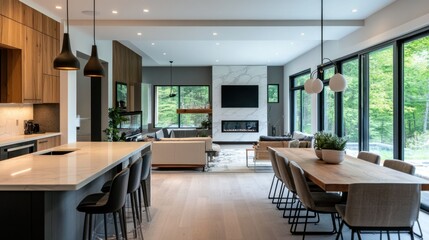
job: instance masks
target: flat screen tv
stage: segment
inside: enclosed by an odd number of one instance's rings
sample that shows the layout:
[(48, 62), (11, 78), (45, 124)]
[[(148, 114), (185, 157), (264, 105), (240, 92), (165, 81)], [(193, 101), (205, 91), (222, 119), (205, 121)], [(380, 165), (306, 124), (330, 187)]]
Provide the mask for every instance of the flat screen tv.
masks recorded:
[(259, 103), (259, 91), (258, 93), (259, 85), (221, 85), (221, 108), (258, 108), (259, 106), (258, 101)]

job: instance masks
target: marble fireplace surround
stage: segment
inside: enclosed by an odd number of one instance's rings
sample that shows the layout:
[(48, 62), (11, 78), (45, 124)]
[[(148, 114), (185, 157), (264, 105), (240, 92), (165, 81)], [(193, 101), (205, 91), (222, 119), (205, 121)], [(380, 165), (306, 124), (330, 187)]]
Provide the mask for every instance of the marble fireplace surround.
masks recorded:
[[(267, 117), (267, 66), (213, 66), (212, 72), (213, 78), (213, 98), (212, 103), (213, 115), (212, 119), (213, 141), (222, 142), (254, 142), (258, 141), (260, 135), (267, 135), (268, 130)], [(258, 85), (259, 97), (258, 102), (259, 108), (221, 108), (221, 85)], [(222, 132), (222, 121), (258, 121), (259, 132)]]

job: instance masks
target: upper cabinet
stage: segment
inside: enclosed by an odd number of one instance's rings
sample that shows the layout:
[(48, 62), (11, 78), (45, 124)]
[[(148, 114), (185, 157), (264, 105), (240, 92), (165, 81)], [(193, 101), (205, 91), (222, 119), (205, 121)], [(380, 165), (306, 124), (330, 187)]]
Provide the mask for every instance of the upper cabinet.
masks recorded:
[(43, 35), (39, 32), (28, 27), (26, 27), (26, 36), (25, 49), (24, 64), (25, 68), (24, 73), (22, 90), (23, 98), (24, 103), (42, 103), (42, 54), (43, 50), (42, 47)]
[(24, 45), (25, 34), (24, 27), (23, 25), (11, 19), (4, 17), (2, 17), (1, 34), (1, 44), (9, 46), (12, 48), (22, 49)]
[[(53, 61), (59, 53), (60, 44), (59, 37), (60, 26), (58, 22), (29, 7), (17, 0), (0, 0), (0, 44), (6, 53), (3, 57), (7, 59), (7, 74), (0, 78), (2, 87), (1, 102), (12, 103), (59, 103), (59, 71), (53, 68)], [(7, 94), (4, 94), (4, 89), (7, 89)]]
[(56, 57), (59, 53), (59, 44), (58, 40), (52, 37), (47, 35), (43, 35), (43, 74), (57, 76), (59, 76), (59, 71), (54, 69), (53, 66), (53, 62)]

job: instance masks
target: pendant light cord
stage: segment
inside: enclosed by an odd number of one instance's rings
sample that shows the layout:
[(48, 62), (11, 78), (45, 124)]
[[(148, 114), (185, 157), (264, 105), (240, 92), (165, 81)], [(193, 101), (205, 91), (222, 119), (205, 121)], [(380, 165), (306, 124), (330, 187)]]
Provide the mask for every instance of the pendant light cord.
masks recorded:
[(173, 61), (170, 61), (170, 85), (172, 88), (172, 65)]
[(323, 52), (324, 50), (323, 47), (324, 49), (323, 44), (324, 44), (323, 41), (323, 34), (324, 36), (323, 31), (323, 0), (321, 0), (321, 65), (323, 65), (323, 58), (324, 60), (323, 55), (324, 55)]
[(69, 9), (68, 0), (66, 0), (66, 10), (67, 24), (67, 33), (69, 33)]
[(94, 44), (92, 45), (96, 45), (95, 42), (95, 0), (93, 0), (93, 36)]

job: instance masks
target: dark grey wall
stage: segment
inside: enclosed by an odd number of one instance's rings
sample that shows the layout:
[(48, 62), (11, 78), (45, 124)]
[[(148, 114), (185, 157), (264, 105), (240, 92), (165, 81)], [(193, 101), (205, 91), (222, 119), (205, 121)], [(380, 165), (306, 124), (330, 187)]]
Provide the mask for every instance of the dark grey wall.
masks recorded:
[(272, 130), (275, 126), (275, 135), (282, 135), (284, 132), (284, 120), (283, 122), (284, 114), (284, 97), (283, 88), (284, 70), (284, 66), (268, 66), (267, 71), (267, 80), (268, 84), (279, 84), (279, 103), (268, 103), (268, 135), (274, 135)]
[[(212, 67), (173, 67), (173, 85), (212, 85)], [(154, 85), (170, 85), (170, 67), (143, 67), (142, 72), (142, 79), (143, 83), (148, 83)]]
[[(268, 129), (269, 135), (272, 135), (272, 126), (275, 126), (276, 130), (276, 135), (282, 135), (284, 131), (283, 121), (284, 115), (283, 108), (284, 110), (284, 95), (283, 90), (284, 68), (283, 66), (267, 66), (267, 77), (268, 84), (279, 84), (279, 95), (280, 99), (279, 103), (268, 103)], [(211, 90), (212, 91), (212, 67), (173, 67), (173, 85), (209, 85)], [(143, 83), (148, 83), (154, 85), (170, 85), (170, 67), (142, 67), (142, 79)], [(152, 105), (152, 116), (154, 116), (154, 110)], [(152, 96), (154, 96), (153, 89), (152, 90)], [(212, 92), (209, 93), (212, 97)]]

